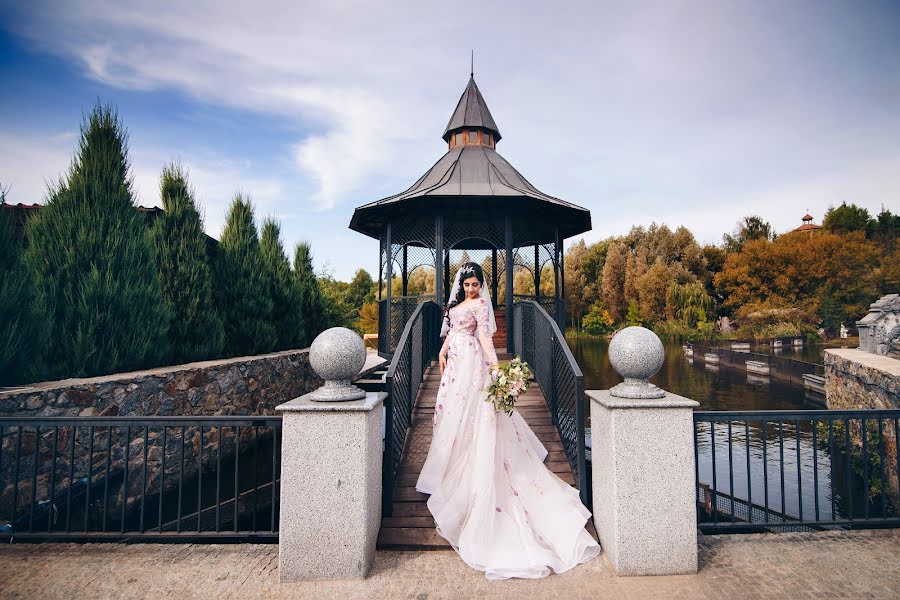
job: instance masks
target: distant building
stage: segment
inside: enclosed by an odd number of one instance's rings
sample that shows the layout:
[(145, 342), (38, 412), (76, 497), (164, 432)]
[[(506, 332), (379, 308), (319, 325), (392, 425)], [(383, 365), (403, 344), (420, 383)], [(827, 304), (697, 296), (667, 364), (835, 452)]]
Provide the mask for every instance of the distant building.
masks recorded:
[(808, 235), (812, 236), (815, 232), (822, 229), (822, 226), (813, 223), (814, 217), (807, 213), (802, 219), (803, 224), (792, 231), (797, 232), (808, 232)]

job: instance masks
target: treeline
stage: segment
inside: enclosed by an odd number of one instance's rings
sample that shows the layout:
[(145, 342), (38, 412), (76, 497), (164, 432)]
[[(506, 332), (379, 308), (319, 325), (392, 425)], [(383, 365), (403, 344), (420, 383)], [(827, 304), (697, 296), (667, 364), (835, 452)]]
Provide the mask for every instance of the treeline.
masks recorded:
[(48, 186), (46, 206), (26, 222), (23, 240), (19, 237), (6, 209), (0, 212), (0, 385), (59, 378), (92, 376), (194, 361), (306, 347), (321, 330), (336, 324), (347, 324), (313, 270), (311, 249), (307, 243), (297, 244), (291, 261), (283, 246), (278, 222), (266, 218), (259, 232), (250, 198), (237, 193), (228, 212), (226, 224), (218, 244), (205, 235), (196, 199), (185, 169), (175, 162), (164, 167), (159, 181), (163, 213), (137, 211), (128, 155), (128, 135), (114, 107), (97, 105), (84, 120), (73, 160), (65, 176)]
[(836, 335), (842, 324), (850, 328), (865, 314), (869, 304), (882, 295), (900, 290), (900, 250), (896, 242), (900, 218), (884, 208), (875, 218), (863, 208), (847, 203), (829, 209), (822, 225), (776, 235), (768, 222), (757, 216), (746, 216), (733, 231), (724, 235), (721, 244), (700, 245), (690, 231), (682, 226), (673, 231), (663, 224), (632, 228), (627, 236), (609, 238), (587, 246), (582, 240), (565, 253), (566, 302), (568, 323), (577, 334), (606, 335), (625, 325), (645, 325), (662, 334), (688, 338), (710, 338), (722, 334), (745, 338), (762, 338), (801, 335)]

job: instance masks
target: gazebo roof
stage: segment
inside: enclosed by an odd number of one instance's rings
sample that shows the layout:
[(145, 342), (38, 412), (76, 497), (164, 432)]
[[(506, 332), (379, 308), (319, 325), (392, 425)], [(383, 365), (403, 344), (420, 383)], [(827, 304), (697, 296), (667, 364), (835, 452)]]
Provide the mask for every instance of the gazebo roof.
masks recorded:
[(449, 121), (442, 137), (448, 143), (453, 132), (466, 128), (480, 128), (492, 131), (495, 141), (499, 141), (502, 137), (481, 93), (474, 80), (474, 76), (470, 76), (470, 79)]
[(484, 218), (496, 218), (499, 214), (513, 211), (525, 215), (527, 221), (539, 222), (542, 227), (555, 226), (564, 238), (591, 230), (590, 210), (541, 192), (489, 145), (482, 144), (464, 145), (449, 143), (453, 133), (462, 130), (480, 129), (491, 131), (495, 143), (500, 137), (496, 125), (474, 81), (471, 77), (443, 135), (451, 148), (406, 191), (357, 207), (348, 227), (378, 240), (385, 224), (404, 211), (465, 211), (470, 215), (484, 212)]

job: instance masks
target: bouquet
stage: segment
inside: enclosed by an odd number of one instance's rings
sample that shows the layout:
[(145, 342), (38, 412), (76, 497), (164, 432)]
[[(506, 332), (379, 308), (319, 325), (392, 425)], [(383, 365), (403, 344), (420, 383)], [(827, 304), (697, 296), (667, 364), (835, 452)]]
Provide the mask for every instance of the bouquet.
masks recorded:
[(516, 356), (509, 363), (494, 369), (491, 373), (493, 381), (488, 388), (488, 396), (486, 400), (493, 403), (496, 412), (503, 411), (511, 415), (518, 397), (526, 392), (530, 384), (529, 378), (532, 374), (527, 362), (522, 361), (520, 357)]

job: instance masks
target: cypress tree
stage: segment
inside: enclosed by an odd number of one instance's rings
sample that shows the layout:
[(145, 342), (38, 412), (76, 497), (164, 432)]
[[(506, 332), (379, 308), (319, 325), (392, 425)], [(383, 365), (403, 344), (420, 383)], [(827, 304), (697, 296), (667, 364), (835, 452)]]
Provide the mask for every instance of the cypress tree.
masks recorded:
[(170, 361), (174, 364), (219, 357), (224, 347), (224, 327), (213, 302), (211, 272), (207, 255), (207, 240), (196, 204), (193, 190), (189, 187), (185, 170), (179, 164), (173, 163), (163, 167), (160, 182), (160, 193), (165, 214), (157, 219), (152, 230), (163, 297), (171, 316), (168, 339), (171, 351)]
[(215, 294), (220, 315), (224, 324), (226, 353), (230, 356), (257, 354), (273, 351), (277, 342), (276, 332), (272, 322), (272, 301), (263, 272), (263, 264), (251, 201), (239, 193), (235, 197), (229, 210), (220, 243), (219, 258), (217, 263), (216, 290)]
[(135, 209), (128, 156), (127, 132), (113, 107), (97, 104), (81, 125), (78, 147), (66, 177), (49, 186), (47, 205), (26, 227), (27, 246), (25, 260), (47, 314), (50, 330), (47, 358), (52, 374), (67, 377), (97, 375), (155, 366), (166, 353), (165, 339), (169, 318), (160, 293), (154, 248), (142, 215)]
[(325, 308), (319, 284), (313, 269), (311, 248), (307, 242), (302, 242), (297, 244), (295, 251), (293, 273), (298, 282), (300, 291), (300, 303), (304, 336), (300, 341), (299, 347), (305, 347), (311, 344), (314, 338), (328, 326), (323, 321), (325, 314)]
[(299, 281), (291, 274), (290, 262), (284, 250), (280, 236), (280, 226), (272, 219), (265, 219), (262, 230), (260, 245), (264, 269), (264, 274), (273, 303), (272, 321), (277, 333), (277, 349), (283, 350), (295, 347), (300, 342), (303, 329)]
[(2, 206), (5, 200), (3, 187), (0, 185), (0, 316), (0, 386), (24, 382), (41, 376), (41, 361), (46, 341), (46, 320), (37, 298), (30, 274), (26, 270), (21, 258), (21, 247), (9, 211)]

